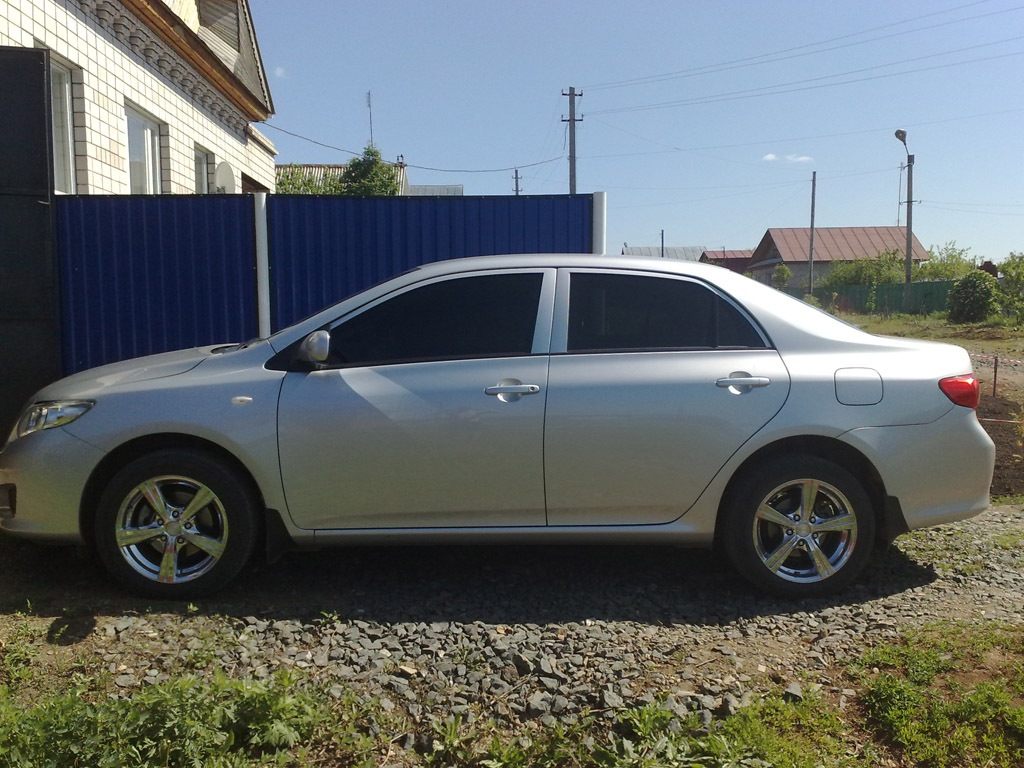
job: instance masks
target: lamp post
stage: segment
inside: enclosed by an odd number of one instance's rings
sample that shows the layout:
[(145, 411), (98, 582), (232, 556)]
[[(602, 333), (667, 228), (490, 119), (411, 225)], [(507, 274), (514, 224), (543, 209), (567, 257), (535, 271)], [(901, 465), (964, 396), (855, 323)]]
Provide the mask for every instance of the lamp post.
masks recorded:
[(906, 201), (907, 207), (906, 230), (905, 271), (904, 310), (909, 313), (910, 305), (910, 290), (912, 271), (912, 246), (913, 242), (912, 225), (913, 179), (914, 155), (909, 153), (906, 140), (907, 131), (900, 129), (895, 131), (895, 136), (904, 146), (907, 156), (907, 197)]

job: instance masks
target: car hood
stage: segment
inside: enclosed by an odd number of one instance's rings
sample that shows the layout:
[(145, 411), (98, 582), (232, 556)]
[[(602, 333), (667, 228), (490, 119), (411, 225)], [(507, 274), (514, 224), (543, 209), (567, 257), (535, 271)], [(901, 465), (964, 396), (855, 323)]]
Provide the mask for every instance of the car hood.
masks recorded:
[(37, 394), (36, 400), (45, 400), (94, 395), (112, 386), (179, 375), (190, 371), (210, 356), (213, 350), (222, 345), (216, 345), (163, 353), (112, 363), (87, 370), (62, 379), (46, 387)]

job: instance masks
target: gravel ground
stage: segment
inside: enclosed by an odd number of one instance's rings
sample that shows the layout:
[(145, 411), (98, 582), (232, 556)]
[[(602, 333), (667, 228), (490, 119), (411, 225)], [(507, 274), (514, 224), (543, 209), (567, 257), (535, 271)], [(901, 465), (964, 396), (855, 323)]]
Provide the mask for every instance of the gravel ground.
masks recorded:
[(370, 548), (289, 555), (277, 564), (250, 572), (214, 600), (193, 606), (150, 605), (123, 597), (90, 562), (70, 562), (60, 576), (53, 571), (51, 552), (35, 546), (0, 551), (5, 615), (24, 609), (27, 600), (35, 616), (51, 616), (45, 656), (88, 655), (110, 672), (118, 695), (129, 696), (141, 686), (183, 671), (260, 678), (289, 667), (304, 670), (303, 678), (323, 681), (339, 696), (347, 685), (421, 721), (477, 711), (513, 725), (530, 720), (571, 722), (585, 709), (609, 713), (669, 692), (669, 705), (700, 713), (708, 722), (774, 690), (798, 697), (813, 689), (845, 706), (842, 667), (872, 645), (896, 638), (904, 629), (941, 619), (1019, 624), (1024, 620), (1024, 511), (1000, 505), (969, 521), (912, 534), (876, 557), (866, 578), (837, 598), (796, 603), (760, 597), (731, 574), (712, 553), (668, 548)]

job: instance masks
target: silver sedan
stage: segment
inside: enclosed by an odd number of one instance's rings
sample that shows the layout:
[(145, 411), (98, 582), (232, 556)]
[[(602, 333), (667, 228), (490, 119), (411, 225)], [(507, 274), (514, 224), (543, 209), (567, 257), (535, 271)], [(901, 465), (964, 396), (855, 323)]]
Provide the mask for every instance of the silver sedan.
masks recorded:
[(873, 545), (905, 531), (967, 518), (987, 508), (995, 448), (975, 417), (979, 388), (967, 354), (960, 347), (868, 335), (804, 303), (724, 269), (699, 264), (593, 256), (530, 255), (463, 259), (421, 267), (339, 303), (266, 339), (169, 353), (108, 365), (63, 379), (36, 394), (0, 452), (0, 531), (45, 542), (93, 545), (110, 572), (130, 590), (181, 599), (216, 589), (235, 577), (256, 552), (338, 544), (474, 542), (649, 543), (716, 547), (753, 585), (776, 594), (798, 597), (828, 594), (850, 583), (866, 567)]

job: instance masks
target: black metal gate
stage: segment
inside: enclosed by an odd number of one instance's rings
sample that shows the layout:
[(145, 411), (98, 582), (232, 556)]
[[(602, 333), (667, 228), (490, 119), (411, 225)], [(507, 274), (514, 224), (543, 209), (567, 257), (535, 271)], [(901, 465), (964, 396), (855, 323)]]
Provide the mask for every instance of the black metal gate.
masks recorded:
[(48, 50), (0, 47), (0, 93), (4, 94), (4, 107), (0, 122), (0, 358), (2, 365), (0, 380), (0, 443), (6, 434), (21, 407), (32, 392), (61, 375), (57, 286), (53, 247), (53, 197), (49, 59)]

